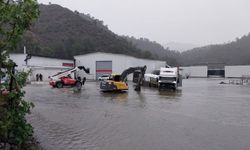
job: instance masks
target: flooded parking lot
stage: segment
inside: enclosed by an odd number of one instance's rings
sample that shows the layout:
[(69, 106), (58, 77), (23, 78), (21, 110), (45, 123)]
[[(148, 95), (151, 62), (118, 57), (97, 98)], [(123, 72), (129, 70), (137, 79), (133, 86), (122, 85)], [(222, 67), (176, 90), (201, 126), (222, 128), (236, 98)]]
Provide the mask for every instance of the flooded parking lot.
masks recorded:
[(189, 79), (183, 81), (183, 87), (176, 91), (159, 91), (155, 88), (142, 87), (142, 91), (138, 93), (134, 91), (131, 84), (129, 92), (119, 93), (104, 93), (99, 91), (99, 86), (98, 82), (87, 82), (80, 92), (74, 92), (71, 88), (56, 89), (52, 89), (47, 85), (28, 85), (26, 88), (26, 98), (34, 103), (35, 107), (28, 119), (34, 127), (36, 137), (43, 148), (47, 150), (72, 149), (77, 150), (81, 149), (92, 150), (202, 150), (250, 150), (250, 86), (228, 85), (220, 85), (221, 79)]

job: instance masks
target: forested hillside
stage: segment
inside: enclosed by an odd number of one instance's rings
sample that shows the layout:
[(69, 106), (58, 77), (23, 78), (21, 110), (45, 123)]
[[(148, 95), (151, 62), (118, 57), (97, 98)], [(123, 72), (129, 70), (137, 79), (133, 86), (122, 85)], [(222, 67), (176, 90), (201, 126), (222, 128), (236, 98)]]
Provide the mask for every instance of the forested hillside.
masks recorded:
[(198, 65), (216, 64), (235, 65), (250, 65), (250, 32), (249, 34), (236, 39), (235, 41), (229, 43), (223, 44), (214, 45), (210, 45), (202, 47), (195, 48), (181, 53), (177, 51), (170, 50), (165, 48), (158, 43), (157, 42), (153, 42), (145, 38), (135, 39), (137, 38), (131, 37), (125, 37), (125, 38), (138, 48), (142, 50), (147, 51), (146, 54), (151, 57), (155, 59), (157, 59), (166, 60), (169, 65), (173, 65), (174, 66), (179, 65), (183, 66)]
[(166, 48), (165, 48), (160, 44), (154, 41), (150, 41), (149, 39), (145, 38), (135, 39), (137, 38), (125, 36), (123, 37), (125, 38), (138, 48), (144, 51), (145, 55), (154, 59), (166, 60), (169, 65), (177, 65), (179, 64), (178, 60), (180, 59), (180, 53), (177, 51), (170, 50)]
[(225, 44), (217, 45), (211, 45), (203, 47), (197, 48), (191, 49), (193, 50), (186, 51), (181, 54), (182, 55), (181, 60), (183, 65), (194, 65), (212, 63), (222, 63), (226, 65), (250, 65), (250, 32), (249, 34), (237, 39), (233, 42)]
[(93, 18), (88, 15), (82, 14), (77, 11), (73, 12), (66, 8), (54, 4), (52, 5), (40, 5), (40, 9), (41, 13), (38, 20), (28, 32), (24, 35), (23, 39), (16, 52), (22, 52), (22, 48), (25, 44), (29, 53), (36, 55), (48, 56), (60, 58), (71, 58), (75, 55), (84, 54), (94, 52), (101, 52), (120, 53), (138, 57), (147, 58), (147, 54), (138, 49), (125, 39), (119, 36), (108, 30), (107, 26), (104, 26), (101, 21)]
[(71, 59), (75, 55), (77, 55), (95, 52), (100, 52), (119, 53), (142, 58), (157, 59), (167, 61), (168, 64), (173, 66), (178, 65), (197, 65), (211, 63), (223, 63), (227, 65), (239, 65), (250, 64), (250, 34), (237, 39), (233, 42), (219, 45), (211, 45), (192, 49), (181, 53), (177, 51), (170, 50), (157, 43), (144, 38), (137, 39), (133, 37), (123, 36), (119, 36), (109, 30), (107, 26), (103, 24), (103, 21), (96, 19), (88, 14), (81, 13), (64, 8), (58, 5), (40, 5), (40, 16), (37, 22), (25, 33), (19, 46), (16, 50), (16, 52), (22, 52), (23, 46), (25, 45), (29, 53), (36, 55)]

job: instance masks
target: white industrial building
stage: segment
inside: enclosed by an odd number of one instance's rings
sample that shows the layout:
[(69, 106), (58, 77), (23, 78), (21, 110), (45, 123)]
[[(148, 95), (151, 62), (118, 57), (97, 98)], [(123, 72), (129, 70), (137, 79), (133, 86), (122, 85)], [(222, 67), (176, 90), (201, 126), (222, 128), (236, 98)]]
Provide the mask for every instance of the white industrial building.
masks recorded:
[[(236, 65), (232, 66), (225, 66), (221, 69), (224, 73), (224, 75), (220, 77), (231, 78), (241, 78), (243, 76), (250, 76), (250, 65)], [(183, 70), (183, 74), (184, 76), (197, 77), (209, 77), (209, 71), (214, 69), (209, 69), (209, 67), (207, 66), (190, 66), (186, 67), (181, 67)], [(211, 77), (213, 77), (212, 75)]]
[(182, 72), (183, 76), (196, 77), (207, 77), (208, 71), (208, 67), (206, 66), (190, 66), (186, 67), (182, 67), (180, 68), (184, 70)]
[(36, 79), (36, 74), (42, 74), (43, 76), (43, 81), (47, 81), (49, 80), (48, 77), (57, 73), (60, 71), (63, 71), (73, 67), (73, 60), (67, 60), (63, 59), (51, 58), (36, 56), (31, 56), (31, 58), (27, 60), (27, 64), (25, 60), (27, 55), (28, 54), (10, 54), (10, 58), (18, 65), (16, 68), (16, 70), (21, 71), (25, 71), (30, 70), (30, 74), (28, 78), (31, 81), (35, 81)]
[[(121, 54), (104, 53), (100, 52), (95, 52), (97, 53), (93, 53), (82, 55), (74, 56), (76, 63), (77, 66), (84, 66), (88, 68), (90, 68), (90, 75), (87, 75), (87, 79), (96, 79), (103, 74), (108, 74), (115, 73), (120, 74), (126, 69), (130, 67), (144, 66), (145, 64), (147, 67), (146, 73), (150, 73), (154, 70), (159, 70), (161, 66), (162, 67), (165, 67), (167, 62), (163, 61), (152, 60), (146, 59), (142, 59), (134, 57)], [(128, 79), (131, 80), (131, 76), (129, 76)]]
[(238, 78), (244, 76), (249, 76), (250, 74), (250, 65), (239, 65), (237, 66), (225, 66), (225, 77), (230, 78)]
[[(79, 73), (84, 76), (88, 79), (96, 79), (103, 74), (109, 74), (114, 73), (121, 74), (126, 68), (133, 67), (142, 66), (146, 65), (147, 67), (146, 73), (150, 73), (155, 70), (159, 70), (161, 66), (162, 67), (166, 66), (166, 61), (160, 61), (147, 59), (143, 59), (125, 55), (121, 54), (104, 53), (100, 52), (95, 52), (97, 53), (93, 53), (82, 55), (74, 56), (77, 66), (81, 65), (87, 68), (90, 68), (90, 73), (88, 76), (83, 70)], [(61, 71), (63, 71), (73, 67), (75, 61), (71, 60), (61, 59), (36, 56), (32, 56), (27, 62), (25, 61), (27, 54), (10, 54), (10, 58), (19, 66), (15, 68), (20, 71), (29, 70), (31, 71), (29, 78), (30, 81), (36, 81), (36, 74), (42, 74), (44, 81), (49, 81), (48, 77)], [(239, 65), (237, 66), (224, 66), (223, 71), (225, 72), (223, 77), (230, 78), (239, 78), (243, 76), (250, 76), (250, 65)], [(180, 67), (183, 69), (182, 73), (184, 76), (197, 77), (209, 77), (209, 67), (205, 65), (202, 66), (196, 66)], [(129, 76), (129, 81), (133, 77)]]

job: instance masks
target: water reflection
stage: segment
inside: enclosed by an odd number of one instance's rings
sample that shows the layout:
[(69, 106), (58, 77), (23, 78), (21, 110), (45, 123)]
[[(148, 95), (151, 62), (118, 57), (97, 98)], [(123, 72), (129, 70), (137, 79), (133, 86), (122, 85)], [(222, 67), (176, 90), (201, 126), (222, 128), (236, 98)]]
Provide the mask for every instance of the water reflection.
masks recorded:
[(163, 89), (165, 90), (160, 90), (159, 89), (158, 94), (164, 96), (177, 97), (181, 97), (182, 95), (182, 90), (180, 89), (175, 90)]
[(102, 97), (104, 98), (102, 99), (107, 99), (114, 103), (117, 103), (126, 104), (128, 100), (128, 93), (123, 91), (119, 91), (121, 92), (100, 92)]
[(142, 108), (145, 108), (147, 103), (146, 104), (146, 99), (145, 94), (140, 92), (136, 92), (136, 93), (138, 97), (139, 102), (138, 106)]
[(67, 94), (77, 93), (81, 93), (82, 90), (80, 90), (76, 88), (67, 87), (65, 88), (59, 88), (61, 89), (55, 88), (51, 88), (51, 90), (57, 91)]

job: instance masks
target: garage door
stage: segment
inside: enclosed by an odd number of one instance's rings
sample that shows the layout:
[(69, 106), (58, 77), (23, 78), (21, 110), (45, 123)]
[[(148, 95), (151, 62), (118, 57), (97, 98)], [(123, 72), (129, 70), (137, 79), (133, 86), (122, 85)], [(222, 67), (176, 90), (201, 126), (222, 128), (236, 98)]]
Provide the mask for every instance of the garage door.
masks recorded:
[(225, 77), (225, 70), (215, 69), (211, 70), (208, 70), (208, 77)]
[(96, 79), (98, 79), (98, 77), (102, 76), (104, 74), (111, 74), (112, 72), (112, 61), (96, 61)]

